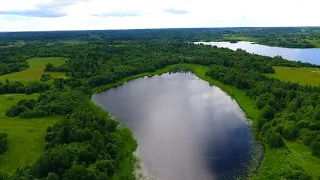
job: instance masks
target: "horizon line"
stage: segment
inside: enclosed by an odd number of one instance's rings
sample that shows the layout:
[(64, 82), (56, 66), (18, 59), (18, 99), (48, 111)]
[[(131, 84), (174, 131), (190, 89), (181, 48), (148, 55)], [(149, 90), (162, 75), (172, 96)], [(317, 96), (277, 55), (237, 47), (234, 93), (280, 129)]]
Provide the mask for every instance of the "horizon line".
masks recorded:
[(228, 27), (183, 27), (165, 28), (141, 28), (115, 29), (86, 29), (80, 30), (82, 29), (74, 30), (34, 30), (10, 31), (0, 31), (0, 33), (16, 33), (35, 32), (63, 32), (82, 31), (125, 31), (144, 30), (164, 30), (169, 29), (167, 30), (174, 29), (212, 29), (235, 28), (320, 28), (320, 26), (230, 26)]

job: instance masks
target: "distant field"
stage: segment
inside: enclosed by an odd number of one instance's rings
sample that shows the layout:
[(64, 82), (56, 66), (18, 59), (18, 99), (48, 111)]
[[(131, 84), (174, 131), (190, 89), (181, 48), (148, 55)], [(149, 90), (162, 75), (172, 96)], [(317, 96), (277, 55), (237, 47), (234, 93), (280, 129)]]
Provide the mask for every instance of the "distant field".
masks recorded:
[[(9, 134), (8, 139), (8, 151), (4, 155), (0, 156), (0, 172), (6, 172), (11, 173), (15, 172), (17, 168), (24, 166), (24, 165), (33, 163), (45, 150), (44, 145), (45, 147), (45, 134), (47, 127), (52, 125), (61, 119), (61, 117), (56, 117), (34, 118), (30, 119), (10, 118), (5, 115), (6, 110), (14, 105), (22, 99), (34, 99), (38, 97), (38, 94), (29, 95), (15, 94), (10, 95), (0, 95), (0, 132), (6, 132)], [(14, 100), (8, 100), (8, 97), (12, 97)]]
[(249, 41), (254, 42), (254, 38), (247, 37), (235, 36), (236, 35), (229, 36), (225, 35), (225, 39), (228, 40), (244, 41)]
[(313, 40), (310, 39), (306, 41), (317, 47), (320, 47), (320, 40), (312, 39)]
[(16, 47), (23, 46), (26, 44), (24, 41), (23, 41), (18, 41), (14, 42), (9, 43), (9, 45), (5, 46), (0, 46), (0, 48)]
[(297, 82), (302, 85), (307, 85), (305, 84), (313, 85), (317, 86), (320, 85), (320, 69), (314, 68), (301, 68), (283, 67), (274, 67), (276, 73), (272, 74), (267, 74), (267, 76), (275, 78), (280, 80), (285, 81)]
[[(46, 65), (46, 64), (50, 63), (56, 66), (58, 66), (64, 64), (67, 59), (68, 58), (54, 57), (49, 57), (47, 58), (33, 58), (28, 60), (28, 62), (30, 66), (31, 67), (27, 69), (22, 71), (8, 74), (1, 76), (0, 77), (0, 81), (5, 82), (6, 79), (13, 81), (18, 81), (27, 82), (36, 80), (40, 80), (41, 75), (46, 72), (43, 71)], [(66, 73), (57, 73), (53, 72), (55, 73), (48, 73), (52, 75), (50, 76), (57, 77), (64, 77)]]

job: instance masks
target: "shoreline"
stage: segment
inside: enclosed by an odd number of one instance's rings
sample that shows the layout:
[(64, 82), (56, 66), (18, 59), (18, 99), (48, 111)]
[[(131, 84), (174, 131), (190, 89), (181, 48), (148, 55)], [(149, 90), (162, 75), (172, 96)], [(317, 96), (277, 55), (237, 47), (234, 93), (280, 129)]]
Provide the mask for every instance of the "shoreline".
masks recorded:
[(239, 40), (235, 39), (234, 40), (226, 39), (217, 39), (219, 40), (204, 41), (192, 42), (195, 43), (200, 43), (217, 42), (222, 42), (237, 43), (241, 41), (246, 42), (250, 42), (248, 43), (254, 44), (266, 46), (271, 47), (276, 47), (292, 49), (315, 49), (320, 48), (320, 46), (317, 46), (313, 45), (313, 47), (305, 46), (298, 46), (300, 45), (294, 46), (287, 46), (275, 45), (266, 43), (262, 43), (257, 41), (253, 42), (254, 41), (254, 39), (252, 39), (253, 41), (243, 40), (237, 39)]
[[(97, 87), (93, 89), (94, 93), (91, 100), (95, 105), (99, 106), (98, 104), (94, 103), (93, 98), (94, 95), (106, 90), (122, 85), (130, 81), (138, 78), (147, 77), (151, 77), (156, 75), (160, 75), (165, 73), (169, 73), (172, 68), (181, 65), (187, 65), (193, 68), (193, 74), (203, 81), (207, 82), (211, 85), (215, 85), (237, 102), (239, 106), (244, 113), (245, 117), (252, 120), (253, 124), (261, 111), (255, 108), (255, 101), (249, 98), (244, 91), (228, 85), (222, 83), (207, 76), (205, 73), (209, 67), (195, 64), (173, 64), (157, 70), (155, 72), (151, 72), (143, 73), (127, 77), (114, 83)], [(266, 150), (265, 144), (259, 139), (256, 130), (253, 128), (251, 128), (252, 134), (257, 143), (261, 145), (263, 149), (262, 156), (256, 157), (259, 161), (257, 167), (251, 167), (251, 173), (248, 175), (252, 178), (259, 173), (261, 167), (265, 158)], [(136, 150), (133, 152), (136, 157)], [(135, 139), (134, 134), (133, 137)], [(136, 166), (136, 164), (133, 165)], [(132, 172), (135, 173), (137, 172)]]

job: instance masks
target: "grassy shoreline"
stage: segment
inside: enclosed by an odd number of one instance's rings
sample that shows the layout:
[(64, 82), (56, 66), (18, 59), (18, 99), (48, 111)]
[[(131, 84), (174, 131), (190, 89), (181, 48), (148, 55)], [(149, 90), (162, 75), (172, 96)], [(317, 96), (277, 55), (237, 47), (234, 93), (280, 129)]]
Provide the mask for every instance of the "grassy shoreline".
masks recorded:
[[(301, 151), (301, 149), (308, 150), (308, 148), (301, 144), (297, 142), (286, 142), (286, 146), (282, 148), (278, 149), (274, 149), (269, 147), (259, 140), (258, 132), (254, 129), (251, 129), (254, 135), (256, 140), (261, 143), (264, 148), (264, 157), (256, 157), (263, 159), (254, 167), (250, 167), (251, 169), (252, 175), (251, 179), (270, 179), (270, 177), (277, 178), (276, 175), (283, 165), (287, 164), (283, 162), (298, 164), (306, 170), (311, 175), (315, 178), (320, 174), (320, 172), (316, 172), (318, 167), (320, 170), (320, 159), (319, 161), (311, 155), (310, 151), (306, 152)], [(252, 119), (254, 124), (257, 121), (255, 121), (259, 116), (260, 110), (255, 107), (256, 101), (247, 96), (245, 91), (236, 88), (232, 86), (226, 85), (220, 82), (209, 77), (205, 74), (208, 68), (207, 66), (198, 65), (194, 64), (187, 64), (187, 66), (192, 68), (193, 73), (199, 78), (209, 83), (218, 87), (225, 92), (234, 99), (235, 99), (239, 106), (244, 112), (247, 118)], [(101, 86), (94, 89), (94, 93), (98, 93), (107, 89), (115, 87), (123, 84), (137, 78), (148, 76), (160, 75), (169, 72), (173, 68), (182, 64), (174, 64), (158, 70), (154, 72), (144, 73), (128, 77), (109, 85)], [(308, 159), (308, 161), (301, 161), (301, 158)], [(316, 167), (308, 170), (313, 166)]]
[[(245, 91), (237, 89), (237, 88), (227, 85), (224, 84), (218, 81), (206, 76), (205, 74), (208, 68), (207, 66), (198, 65), (194, 64), (184, 64), (182, 65), (187, 65), (191, 67), (193, 71), (194, 74), (199, 78), (207, 82), (211, 85), (214, 85), (218, 87), (223, 91), (227, 93), (230, 96), (237, 102), (239, 106), (244, 112), (247, 118), (251, 119), (253, 120), (257, 118), (260, 112), (261, 111), (256, 108), (255, 107), (255, 100), (252, 99), (247, 96), (246, 95)], [(132, 80), (139, 78), (148, 76), (149, 77), (156, 75), (159, 75), (170, 72), (170, 70), (180, 64), (173, 64), (175, 65), (170, 65), (161, 69), (159, 69), (154, 72), (143, 73), (141, 74), (131, 76), (123, 79), (114, 83), (98, 87), (93, 89), (94, 93), (98, 93), (111, 88), (122, 85)], [(258, 167), (251, 167), (252, 171), (253, 172), (258, 171)]]

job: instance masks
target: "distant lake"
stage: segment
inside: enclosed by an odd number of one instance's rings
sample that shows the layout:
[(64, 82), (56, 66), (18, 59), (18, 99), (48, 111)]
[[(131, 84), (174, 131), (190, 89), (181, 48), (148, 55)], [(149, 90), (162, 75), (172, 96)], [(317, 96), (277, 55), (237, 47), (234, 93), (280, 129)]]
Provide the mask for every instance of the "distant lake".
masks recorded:
[(251, 126), (244, 113), (233, 99), (220, 89), (202, 80), (190, 73), (183, 73), (167, 74), (169, 73), (159, 76), (140, 78), (129, 82), (117, 87), (102, 92), (93, 96), (93, 101), (101, 106), (108, 111), (118, 120), (130, 128), (134, 133), (138, 141), (138, 152), (139, 156), (142, 160), (148, 179), (175, 180), (209, 180), (213, 179), (222, 180), (231, 180), (238, 176), (245, 176), (249, 173), (246, 164), (252, 159), (253, 149), (260, 146), (255, 141), (251, 134)]
[(253, 42), (240, 41), (236, 43), (224, 42), (199, 42), (206, 45), (211, 45), (219, 47), (223, 47), (235, 50), (239, 48), (245, 50), (250, 53), (253, 53), (261, 55), (269, 56), (273, 57), (279, 55), (288, 60), (307, 62), (310, 63), (320, 65), (320, 48), (292, 48), (272, 47), (263, 45), (255, 44), (251, 43)]

